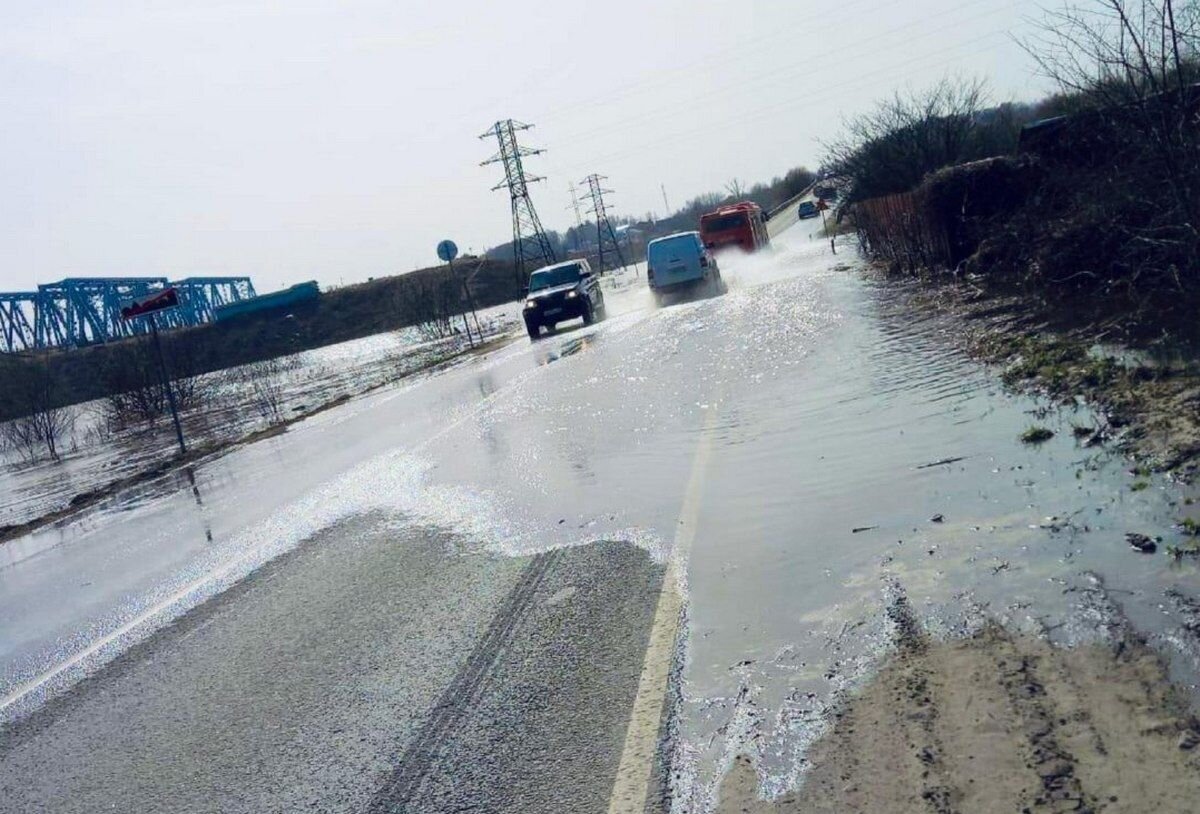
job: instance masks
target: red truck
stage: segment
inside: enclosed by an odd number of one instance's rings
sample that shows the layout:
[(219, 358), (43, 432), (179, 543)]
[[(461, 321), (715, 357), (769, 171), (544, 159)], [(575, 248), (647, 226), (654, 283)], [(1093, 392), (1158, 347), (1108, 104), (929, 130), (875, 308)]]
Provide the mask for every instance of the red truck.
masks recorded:
[(718, 251), (725, 248), (736, 247), (746, 252), (753, 252), (770, 245), (770, 239), (767, 233), (765, 221), (761, 207), (749, 200), (720, 208), (702, 216), (700, 220), (700, 235), (705, 247), (713, 251)]

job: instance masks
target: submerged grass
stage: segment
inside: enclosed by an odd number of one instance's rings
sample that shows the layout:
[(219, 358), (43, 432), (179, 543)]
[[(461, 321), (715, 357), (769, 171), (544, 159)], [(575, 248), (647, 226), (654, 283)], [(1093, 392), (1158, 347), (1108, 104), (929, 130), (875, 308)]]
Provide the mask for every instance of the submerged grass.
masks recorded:
[(1045, 442), (1054, 437), (1055, 432), (1045, 427), (1034, 425), (1027, 428), (1020, 436), (1020, 440), (1026, 444), (1040, 444)]

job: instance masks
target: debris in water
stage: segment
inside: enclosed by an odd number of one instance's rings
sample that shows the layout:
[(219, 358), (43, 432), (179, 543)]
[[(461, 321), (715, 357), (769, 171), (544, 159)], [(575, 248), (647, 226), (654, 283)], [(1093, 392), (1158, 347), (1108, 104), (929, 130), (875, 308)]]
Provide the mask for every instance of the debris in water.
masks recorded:
[(916, 469), (924, 469), (933, 468), (939, 466), (953, 464), (965, 460), (965, 456), (960, 456), (956, 457), (950, 457), (917, 466)]
[(1154, 553), (1157, 548), (1156, 541), (1148, 536), (1140, 533), (1126, 533), (1126, 540), (1133, 549), (1143, 553)]
[(1020, 439), (1023, 443), (1030, 444), (1040, 444), (1045, 442), (1054, 436), (1054, 432), (1046, 427), (1036, 426), (1030, 426), (1020, 435)]
[(865, 527), (856, 527), (852, 529), (852, 534), (857, 534), (859, 533), (877, 529), (880, 527), (876, 526), (867, 526)]
[(930, 522), (936, 523), (940, 523), (944, 522), (944, 514), (938, 513), (930, 518)]

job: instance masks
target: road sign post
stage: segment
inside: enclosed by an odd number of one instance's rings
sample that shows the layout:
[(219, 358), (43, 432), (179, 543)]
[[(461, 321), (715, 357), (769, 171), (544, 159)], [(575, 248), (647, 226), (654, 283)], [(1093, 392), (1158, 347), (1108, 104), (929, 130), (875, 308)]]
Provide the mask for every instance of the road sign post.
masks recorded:
[[(828, 228), (826, 218), (826, 211), (829, 207), (827, 202), (822, 198), (817, 198), (816, 207), (821, 214), (823, 229), (828, 235)], [(835, 235), (830, 234), (831, 248), (832, 253), (836, 256), (836, 250)]]
[(121, 319), (128, 320), (147, 318), (149, 322), (157, 368), (161, 385), (166, 395), (181, 455), (186, 454), (187, 450), (177, 405), (161, 345), (156, 317), (158, 313), (179, 307), (178, 291), (174, 288), (167, 288), (150, 295), (133, 301), (121, 309)]
[[(453, 262), (458, 254), (458, 247), (452, 240), (446, 239), (438, 243), (436, 249), (439, 258), (448, 264), (448, 270), (452, 280), (455, 279)], [(465, 307), (462, 316), (470, 347), (474, 348), (475, 343), (467, 317)], [(469, 305), (470, 297), (465, 281), (462, 281), (462, 286)], [(476, 322), (478, 328), (478, 321), (476, 316)], [(482, 335), (479, 340), (482, 341)]]

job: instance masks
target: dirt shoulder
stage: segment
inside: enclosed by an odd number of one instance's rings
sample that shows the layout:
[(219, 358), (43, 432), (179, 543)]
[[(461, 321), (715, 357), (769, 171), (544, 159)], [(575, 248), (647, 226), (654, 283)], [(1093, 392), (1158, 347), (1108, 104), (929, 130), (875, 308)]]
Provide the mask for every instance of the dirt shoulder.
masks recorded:
[(893, 281), (908, 299), (906, 308), (939, 314), (957, 322), (948, 337), (977, 358), (1002, 367), (1005, 384), (1019, 389), (1039, 392), (1062, 403), (1082, 399), (1094, 407), (1100, 419), (1095, 426), (1079, 427), (1077, 431), (1087, 444), (1115, 443), (1150, 467), (1191, 479), (1200, 471), (1200, 350), (1160, 342), (1126, 341), (1126, 327), (1118, 320), (1091, 319), (1064, 307), (1050, 308), (1025, 295), (995, 293), (964, 279), (945, 275), (921, 280)]
[(758, 799), (756, 770), (746, 758), (739, 759), (721, 786), (719, 813), (790, 814), (794, 812), (1006, 812), (1158, 812), (1162, 814), (1194, 812), (1200, 795), (1200, 736), (1182, 695), (1171, 686), (1161, 660), (1139, 640), (1065, 650), (991, 625), (970, 639), (933, 643), (912, 630), (902, 634), (899, 650), (867, 687), (840, 710), (830, 731), (812, 748), (810, 773), (801, 789), (772, 802)]

